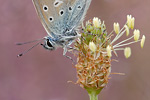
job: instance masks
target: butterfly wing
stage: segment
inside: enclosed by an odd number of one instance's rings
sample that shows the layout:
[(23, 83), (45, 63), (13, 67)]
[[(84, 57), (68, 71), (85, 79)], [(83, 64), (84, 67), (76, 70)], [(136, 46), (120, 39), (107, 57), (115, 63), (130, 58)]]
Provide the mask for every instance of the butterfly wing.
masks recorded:
[(37, 13), (41, 21), (41, 22), (43, 25), (49, 36), (54, 37), (61, 35), (66, 29), (65, 21), (67, 20), (69, 16), (67, 15), (70, 13), (67, 13), (67, 0), (33, 0), (33, 2), (35, 6)]
[(66, 30), (71, 30), (79, 25), (82, 21), (88, 9), (91, 2), (91, 0), (33, 0), (33, 2), (34, 4), (39, 17), (40, 17), (41, 22), (43, 25), (49, 36), (54, 37), (60, 36), (65, 34), (66, 32)]
[(81, 21), (82, 22), (84, 18), (91, 3), (91, 0), (76, 0), (72, 6), (72, 12), (70, 16), (69, 15), (69, 19), (67, 25), (68, 25), (70, 29), (75, 28), (79, 26), (80, 23), (81, 25)]

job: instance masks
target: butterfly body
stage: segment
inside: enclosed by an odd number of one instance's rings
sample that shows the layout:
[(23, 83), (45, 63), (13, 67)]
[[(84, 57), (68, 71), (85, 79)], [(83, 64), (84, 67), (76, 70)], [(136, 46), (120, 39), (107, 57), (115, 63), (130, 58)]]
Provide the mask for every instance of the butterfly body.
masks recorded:
[(70, 46), (74, 41), (76, 38), (80, 37), (80, 34), (78, 34), (78, 28), (79, 26), (82, 22), (88, 9), (91, 2), (91, 0), (33, 0), (37, 13), (40, 19), (42, 24), (47, 32), (48, 36), (44, 37), (44, 44), (42, 44), (44, 48), (50, 50), (54, 50), (58, 48), (58, 47), (62, 47), (64, 50), (63, 55), (65, 55), (67, 51), (67, 48), (70, 48)]
[(76, 36), (78, 35), (74, 36), (60, 36), (56, 38), (57, 37), (53, 38), (49, 36), (48, 36), (44, 38), (45, 40), (44, 39), (44, 44), (42, 44), (44, 48), (50, 50), (54, 50), (58, 48), (59, 47), (63, 47), (61, 48), (65, 47), (69, 47), (74, 41), (77, 37), (80, 37), (80, 35)]

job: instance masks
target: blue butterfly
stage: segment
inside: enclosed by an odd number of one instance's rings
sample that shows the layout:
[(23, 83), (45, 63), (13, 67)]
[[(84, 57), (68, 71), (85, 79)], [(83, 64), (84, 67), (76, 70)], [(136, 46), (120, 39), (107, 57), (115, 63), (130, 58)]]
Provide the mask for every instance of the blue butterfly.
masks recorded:
[[(34, 5), (41, 22), (45, 29), (48, 35), (45, 37), (41, 39), (44, 40), (44, 44), (41, 45), (46, 49), (50, 50), (54, 50), (58, 48), (58, 47), (62, 47), (64, 51), (63, 50), (63, 55), (67, 57), (66, 54), (69, 47), (69, 49), (71, 48), (70, 45), (81, 35), (78, 33), (78, 29), (80, 25), (83, 21), (89, 7), (91, 2), (91, 0), (33, 0)], [(28, 50), (28, 51), (30, 50), (37, 45), (41, 43), (42, 42), (38, 43)], [(27, 52), (25, 52), (20, 54), (17, 56), (21, 56)], [(39, 41), (37, 40), (36, 40), (34, 41)], [(33, 41), (32, 41), (30, 42), (35, 42)], [(26, 43), (31, 43), (29, 42), (28, 42)], [(26, 44), (25, 42), (24, 44)]]

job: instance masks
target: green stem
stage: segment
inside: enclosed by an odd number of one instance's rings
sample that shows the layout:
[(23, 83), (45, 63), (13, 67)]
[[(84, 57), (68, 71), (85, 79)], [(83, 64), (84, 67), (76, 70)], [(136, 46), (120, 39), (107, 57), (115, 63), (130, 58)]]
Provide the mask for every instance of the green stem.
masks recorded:
[(89, 93), (90, 100), (98, 100), (98, 95), (94, 94), (96, 93), (91, 93), (90, 95)]
[(98, 95), (102, 89), (98, 89), (97, 91), (97, 89), (89, 88), (85, 87), (85, 88), (87, 91), (89, 95), (90, 99), (91, 100), (98, 100)]

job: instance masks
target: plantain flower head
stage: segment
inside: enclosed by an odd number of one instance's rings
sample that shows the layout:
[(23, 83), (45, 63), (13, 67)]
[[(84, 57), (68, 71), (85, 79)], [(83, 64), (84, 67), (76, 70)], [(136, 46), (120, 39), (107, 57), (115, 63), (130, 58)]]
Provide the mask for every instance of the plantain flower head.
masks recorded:
[[(92, 18), (94, 19), (92, 20), (87, 21), (85, 27), (83, 27), (83, 33), (81, 33), (81, 37), (77, 40), (74, 46), (74, 47), (78, 52), (74, 54), (77, 55), (77, 63), (75, 66), (75, 67), (77, 71), (77, 79), (78, 77), (77, 83), (81, 85), (80, 86), (86, 89), (87, 91), (92, 90), (99, 90), (99, 91), (104, 88), (107, 84), (110, 78), (111, 70), (112, 55), (114, 54), (114, 55), (118, 56), (117, 52), (120, 51), (124, 51), (124, 55), (127, 59), (128, 58), (131, 56), (131, 48), (128, 46), (131, 44), (137, 43), (141, 41), (141, 48), (143, 48), (145, 40), (145, 36), (143, 35), (142, 39), (140, 39), (140, 31), (137, 29), (134, 30), (133, 34), (130, 34), (130, 29), (134, 29), (134, 26), (135, 18), (131, 16), (133, 15), (127, 15), (127, 20), (124, 26), (120, 29), (119, 23), (114, 23), (114, 31), (110, 32), (112, 33), (107, 33), (106, 26), (103, 20), (101, 24), (101, 20), (96, 17)], [(123, 37), (123, 35), (125, 39), (121, 40), (119, 39)], [(127, 46), (129, 47), (124, 47)]]

